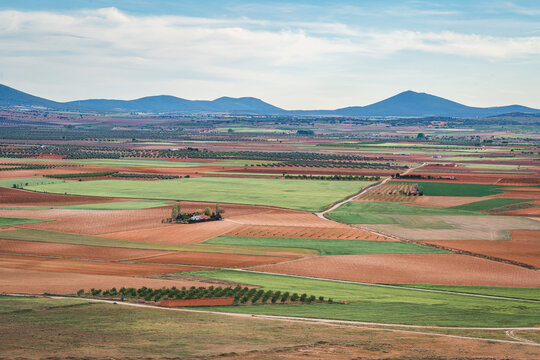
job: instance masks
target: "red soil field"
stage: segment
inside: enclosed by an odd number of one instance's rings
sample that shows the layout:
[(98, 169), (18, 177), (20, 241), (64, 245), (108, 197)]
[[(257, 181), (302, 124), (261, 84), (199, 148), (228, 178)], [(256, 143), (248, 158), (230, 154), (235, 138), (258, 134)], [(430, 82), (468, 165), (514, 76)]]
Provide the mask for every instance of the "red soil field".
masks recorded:
[(213, 221), (193, 224), (159, 224), (149, 228), (115, 232), (105, 233), (100, 235), (106, 238), (118, 239), (131, 241), (146, 242), (164, 244), (194, 244), (202, 242), (230, 231), (240, 226), (235, 223), (227, 221)]
[(262, 237), (282, 238), (304, 238), (327, 239), (365, 240), (389, 241), (389, 239), (372, 233), (367, 231), (351, 228), (333, 228), (293, 226), (268, 226), (246, 225), (226, 233), (222, 235), (229, 236)]
[(534, 208), (523, 209), (517, 210), (509, 211), (498, 213), (497, 214), (497, 215), (518, 216), (536, 217), (540, 217), (540, 207), (536, 207)]
[(0, 203), (2, 207), (23, 206), (55, 206), (84, 204), (108, 202), (118, 201), (122, 201), (122, 199), (109, 198), (67, 195), (40, 193), (17, 189), (0, 187)]
[(251, 270), (342, 280), (376, 283), (429, 284), (492, 286), (523, 287), (540, 287), (540, 275), (537, 271), (475, 257), (455, 254), (379, 254), (377, 255), (352, 255), (324, 256), (302, 259), (281, 264), (260, 266), (251, 268)]
[[(507, 174), (502, 175), (497, 173), (490, 174), (488, 173), (474, 174), (476, 173), (454, 172), (412, 172), (411, 174), (434, 177), (435, 179), (407, 179), (401, 178), (396, 180), (400, 181), (419, 182), (425, 181), (428, 182), (434, 182), (432, 181), (447, 183), (471, 183), (484, 184), (517, 185), (522, 185), (527, 186), (535, 183), (531, 183), (531, 175)], [(439, 176), (446, 178), (454, 175), (455, 180), (443, 179), (437, 179)]]
[(209, 268), (174, 265), (144, 264), (81, 260), (66, 259), (38, 256), (0, 255), (0, 263), (2, 267), (29, 270), (37, 270), (67, 273), (75, 273), (101, 275), (136, 276), (165, 273), (202, 270), (206, 270)]
[(163, 255), (148, 257), (138, 258), (137, 262), (152, 263), (175, 264), (183, 264), (207, 266), (226, 267), (246, 267), (258, 265), (277, 263), (297, 258), (300, 256), (276, 256), (254, 255), (230, 254), (199, 252), (176, 252)]
[(224, 297), (222, 298), (211, 298), (191, 299), (169, 300), (163, 300), (158, 303), (158, 306), (169, 307), (185, 307), (208, 306), (226, 306), (234, 304), (234, 297)]
[(486, 200), (492, 197), (491, 196), (481, 197), (463, 197), (441, 196), (420, 196), (417, 201), (410, 205), (417, 206), (421, 206), (437, 208), (443, 208), (457, 206), (479, 201)]
[(63, 257), (83, 259), (105, 260), (109, 260), (113, 261), (135, 259), (145, 257), (161, 255), (171, 253), (166, 251), (150, 250), (109, 247), (65, 244), (29, 241), (8, 240), (0, 239), (0, 253), (22, 254), (33, 255), (39, 255)]
[(540, 268), (540, 230), (511, 230), (512, 241), (483, 241), (479, 240), (475, 241), (461, 240), (439, 241), (425, 241), (428, 243), (482, 254), (505, 259), (512, 260), (532, 265), (536, 267)]
[(27, 224), (22, 227), (25, 227), (42, 230), (64, 232), (78, 234), (96, 235), (105, 233), (155, 227), (163, 227), (161, 220), (170, 215), (170, 207), (162, 207), (160, 208), (130, 210), (85, 210), (63, 209), (31, 210), (0, 210), (0, 217), (7, 217), (31, 218), (40, 219), (50, 219), (55, 221), (43, 223)]
[(199, 287), (203, 286), (207, 287), (215, 284), (196, 281), (178, 280), (167, 280), (125, 276), (95, 275), (83, 274), (70, 272), (62, 273), (24, 269), (13, 269), (0, 267), (0, 293), (14, 293), (37, 294), (47, 293), (56, 294), (74, 294), (80, 289), (88, 290), (92, 288), (101, 289), (105, 289), (127, 287), (139, 288), (143, 286), (151, 288), (174, 287), (180, 288), (184, 286), (188, 288), (192, 286)]
[(311, 213), (276, 209), (267, 209), (267, 211), (255, 214), (242, 216), (226, 217), (226, 220), (240, 224), (247, 225), (281, 226), (319, 227), (324, 228), (351, 228), (344, 224), (337, 223), (322, 219)]

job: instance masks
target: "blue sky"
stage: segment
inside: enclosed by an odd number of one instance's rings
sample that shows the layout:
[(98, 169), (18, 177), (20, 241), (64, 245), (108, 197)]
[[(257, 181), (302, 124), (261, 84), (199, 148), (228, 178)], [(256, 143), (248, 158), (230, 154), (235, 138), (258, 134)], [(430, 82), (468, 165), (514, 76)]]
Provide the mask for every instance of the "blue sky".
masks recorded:
[(474, 106), (491, 106), (519, 103), (540, 109), (540, 1), (419, 1), (237, 1), (145, 1), (78, 1), (0, 1), (0, 82), (31, 93), (60, 101), (90, 98), (116, 98), (129, 99), (150, 95), (169, 94), (190, 99), (211, 99), (223, 96), (255, 96), (275, 105), (289, 109), (337, 108), (352, 105), (365, 105), (409, 89), (433, 94)]

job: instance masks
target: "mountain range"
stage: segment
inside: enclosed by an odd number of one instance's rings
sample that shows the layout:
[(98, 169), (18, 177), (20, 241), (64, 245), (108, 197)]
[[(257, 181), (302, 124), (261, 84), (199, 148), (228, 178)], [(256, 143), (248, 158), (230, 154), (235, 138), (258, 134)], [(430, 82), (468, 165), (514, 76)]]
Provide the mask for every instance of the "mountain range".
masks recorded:
[(31, 95), (4, 85), (0, 85), (0, 107), (7, 108), (21, 107), (26, 108), (43, 108), (53, 110), (64, 110), (85, 112), (89, 111), (110, 113), (123, 112), (158, 113), (217, 113), (267, 115), (322, 115), (374, 117), (400, 116), (407, 117), (439, 116), (464, 118), (469, 117), (485, 117), (511, 113), (517, 113), (540, 114), (540, 109), (535, 109), (519, 105), (481, 108), (468, 106), (433, 95), (411, 91), (406, 91), (376, 103), (365, 106), (354, 106), (332, 110), (286, 110), (272, 105), (254, 97), (243, 97), (239, 98), (223, 97), (211, 101), (205, 100), (189, 100), (167, 95), (152, 96), (131, 100), (119, 100), (95, 99), (71, 101), (62, 103)]

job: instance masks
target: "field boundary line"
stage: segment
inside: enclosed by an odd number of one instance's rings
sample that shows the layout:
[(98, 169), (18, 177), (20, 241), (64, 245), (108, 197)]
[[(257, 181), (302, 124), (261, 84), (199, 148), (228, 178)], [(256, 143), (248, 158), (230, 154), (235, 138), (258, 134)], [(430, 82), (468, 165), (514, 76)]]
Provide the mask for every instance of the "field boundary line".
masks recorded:
[[(260, 274), (294, 277), (298, 278), (336, 282), (361, 285), (381, 287), (408, 290), (413, 290), (417, 291), (441, 293), (458, 295), (505, 300), (528, 302), (535, 303), (540, 303), (540, 300), (527, 299), (503, 297), (504, 296), (488, 295), (458, 292), (432, 289), (427, 289), (408, 287), (396, 285), (361, 282), (358, 282), (346, 280), (333, 279), (287, 274), (267, 272), (245, 269), (230, 268), (229, 270), (243, 272), (248, 272)], [(295, 260), (301, 260), (300, 258)]]

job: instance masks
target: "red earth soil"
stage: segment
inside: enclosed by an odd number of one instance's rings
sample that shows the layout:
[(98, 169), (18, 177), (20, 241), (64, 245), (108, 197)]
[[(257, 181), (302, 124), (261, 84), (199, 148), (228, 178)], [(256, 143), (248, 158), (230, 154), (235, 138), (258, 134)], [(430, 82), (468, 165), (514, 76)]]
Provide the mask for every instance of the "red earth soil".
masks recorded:
[(516, 210), (509, 211), (498, 213), (497, 214), (497, 215), (518, 216), (536, 217), (540, 217), (540, 207), (533, 207), (535, 208), (531, 208)]
[(46, 271), (39, 271), (32, 269), (15, 269), (0, 267), (0, 293), (14, 293), (37, 294), (47, 293), (56, 294), (74, 294), (80, 289), (90, 290), (91, 288), (100, 289), (105, 289), (127, 287), (139, 288), (145, 286), (149, 288), (175, 287), (180, 288), (184, 286), (188, 288), (192, 286), (199, 287), (203, 286), (208, 287), (214, 284), (196, 281), (178, 280), (170, 280), (154, 279), (141, 277), (121, 276), (99, 275), (93, 275), (68, 272), (62, 273)]
[(251, 268), (251, 270), (333, 279), (374, 283), (432, 284), (518, 287), (540, 287), (540, 275), (537, 271), (507, 264), (470, 256), (454, 254), (378, 254), (376, 255), (352, 255), (324, 256), (302, 259), (281, 264), (260, 266)]
[(234, 304), (234, 297), (224, 297), (222, 298), (209, 298), (191, 299), (169, 300), (163, 300), (158, 303), (158, 306), (167, 307), (183, 307), (206, 306), (228, 306)]
[(262, 237), (281, 238), (304, 238), (327, 239), (364, 240), (390, 241), (388, 238), (377, 235), (370, 232), (352, 228), (332, 228), (297, 226), (268, 226), (246, 225), (229, 232), (222, 235), (227, 236)]
[(106, 260), (114, 261), (135, 259), (166, 254), (172, 253), (169, 251), (149, 250), (112, 247), (78, 245), (54, 243), (29, 241), (8, 240), (0, 239), (0, 253), (53, 256), (83, 259)]
[(83, 204), (100, 203), (117, 201), (121, 201), (122, 199), (99, 197), (78, 196), (70, 195), (64, 195), (43, 193), (39, 193), (17, 189), (0, 187), (0, 204), (2, 207), (21, 206), (51, 206), (72, 205)]
[(204, 270), (208, 270), (208, 268), (176, 265), (169, 265), (147, 264), (99, 261), (86, 260), (64, 259), (50, 257), (36, 256), (0, 255), (0, 263), (2, 267), (19, 269), (49, 271), (64, 273), (75, 273), (101, 275), (136, 276), (165, 273)]
[(540, 268), (540, 230), (511, 230), (512, 241), (487, 241), (477, 240), (473, 241), (463, 240), (439, 241), (425, 241), (428, 243), (439, 245), (455, 249), (463, 250), (524, 263)]
[(146, 242), (164, 244), (194, 244), (199, 243), (223, 234), (241, 226), (232, 222), (224, 221), (213, 221), (193, 224), (161, 224), (148, 228), (106, 233), (100, 235), (106, 238), (118, 239), (131, 241)]
[(255, 214), (242, 216), (226, 217), (226, 221), (230, 221), (236, 223), (246, 225), (282, 226), (299, 226), (303, 227), (334, 228), (345, 228), (350, 229), (350, 227), (344, 224), (337, 223), (322, 219), (311, 213), (296, 211), (291, 211), (283, 209), (266, 209), (266, 211)]
[[(503, 175), (499, 174), (485, 174), (457, 173), (420, 172), (416, 173), (413, 172), (413, 174), (425, 176), (431, 176), (436, 179), (396, 179), (399, 181), (405, 181), (420, 182), (424, 181), (429, 182), (458, 183), (469, 183), (511, 185), (531, 185), (531, 181), (536, 178), (530, 175), (508, 174)], [(452, 176), (454, 176), (455, 180), (443, 179), (437, 179), (439, 176), (445, 178)], [(540, 183), (539, 179), (537, 183)]]
[(301, 255), (293, 256), (277, 256), (255, 255), (231, 254), (218, 253), (200, 252), (176, 252), (158, 256), (146, 257), (137, 259), (138, 262), (151, 263), (174, 264), (183, 264), (207, 266), (226, 267), (246, 267), (258, 265), (277, 263), (297, 258)]

